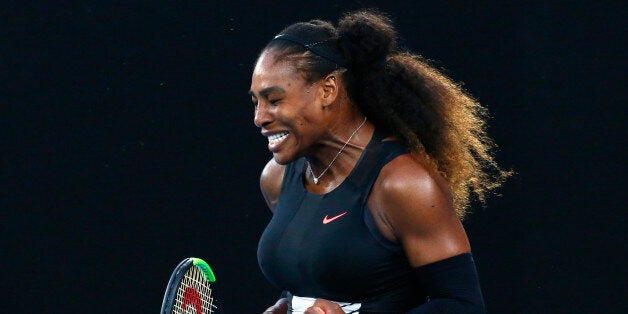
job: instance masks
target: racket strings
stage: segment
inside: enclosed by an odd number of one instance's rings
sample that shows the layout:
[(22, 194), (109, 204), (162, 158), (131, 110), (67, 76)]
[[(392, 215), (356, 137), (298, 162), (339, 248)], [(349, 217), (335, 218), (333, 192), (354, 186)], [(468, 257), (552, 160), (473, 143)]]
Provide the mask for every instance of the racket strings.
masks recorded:
[[(210, 282), (206, 281), (203, 273), (196, 267), (190, 267), (181, 280), (173, 307), (173, 314), (184, 314), (188, 313), (197, 314), (196, 304), (200, 305), (202, 314), (214, 313), (217, 307), (214, 303), (214, 298), (212, 295), (212, 287)], [(192, 287), (198, 294), (198, 299), (194, 296), (189, 294), (191, 290), (186, 289)], [(185, 310), (183, 307), (186, 297), (193, 300), (188, 300)], [(189, 295), (186, 296), (186, 290)]]

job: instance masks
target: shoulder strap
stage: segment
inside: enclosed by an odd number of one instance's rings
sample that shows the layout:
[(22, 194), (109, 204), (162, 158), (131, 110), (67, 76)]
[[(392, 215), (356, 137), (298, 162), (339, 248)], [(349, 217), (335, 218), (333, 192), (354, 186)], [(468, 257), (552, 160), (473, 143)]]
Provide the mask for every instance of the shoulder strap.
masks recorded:
[(364, 204), (370, 191), (382, 168), (389, 162), (396, 157), (409, 151), (397, 141), (382, 141), (388, 135), (376, 128), (373, 136), (366, 148), (352, 175), (349, 179), (352, 185), (363, 191), (362, 200)]

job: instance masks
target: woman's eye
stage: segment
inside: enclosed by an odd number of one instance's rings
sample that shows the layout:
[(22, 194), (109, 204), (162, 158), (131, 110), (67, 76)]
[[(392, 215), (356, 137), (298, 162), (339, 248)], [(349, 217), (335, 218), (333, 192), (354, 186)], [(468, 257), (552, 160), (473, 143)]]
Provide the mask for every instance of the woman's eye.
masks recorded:
[(270, 102), (269, 103), (272, 105), (276, 105), (280, 100), (281, 99), (272, 99), (268, 101)]

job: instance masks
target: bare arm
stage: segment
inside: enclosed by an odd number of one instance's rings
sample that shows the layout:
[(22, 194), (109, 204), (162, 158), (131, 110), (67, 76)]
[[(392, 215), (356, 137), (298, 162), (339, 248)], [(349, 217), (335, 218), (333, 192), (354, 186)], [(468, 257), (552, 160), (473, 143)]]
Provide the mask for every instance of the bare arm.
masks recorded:
[(399, 242), (402, 246), (408, 257), (410, 264), (415, 267), (421, 266), (470, 251), (470, 245), (463, 227), (457, 216), (453, 205), (452, 198), (444, 179), (437, 174), (432, 174), (408, 155), (402, 155), (392, 161), (384, 167), (373, 189), (369, 204), (378, 225), (383, 234), (392, 241)]
[(278, 200), (281, 189), (285, 167), (276, 163), (272, 158), (264, 168), (260, 177), (260, 188), (264, 198), (268, 206), (273, 213)]

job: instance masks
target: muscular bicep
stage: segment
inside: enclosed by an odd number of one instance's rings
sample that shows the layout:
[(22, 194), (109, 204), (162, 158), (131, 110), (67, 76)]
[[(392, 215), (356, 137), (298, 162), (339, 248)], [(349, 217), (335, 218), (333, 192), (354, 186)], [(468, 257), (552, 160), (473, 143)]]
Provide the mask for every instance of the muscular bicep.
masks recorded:
[(260, 188), (263, 196), (270, 210), (274, 212), (275, 207), (278, 200), (281, 188), (285, 167), (276, 163), (272, 158), (264, 168), (260, 177)]
[(392, 166), (387, 170), (383, 169), (384, 178), (376, 186), (379, 191), (378, 204), (382, 218), (397, 242), (402, 245), (411, 265), (415, 267), (424, 265), (470, 251), (470, 245), (463, 227), (455, 212), (450, 195), (446, 187), (421, 166), (407, 160), (401, 159), (392, 161), (387, 167)]

